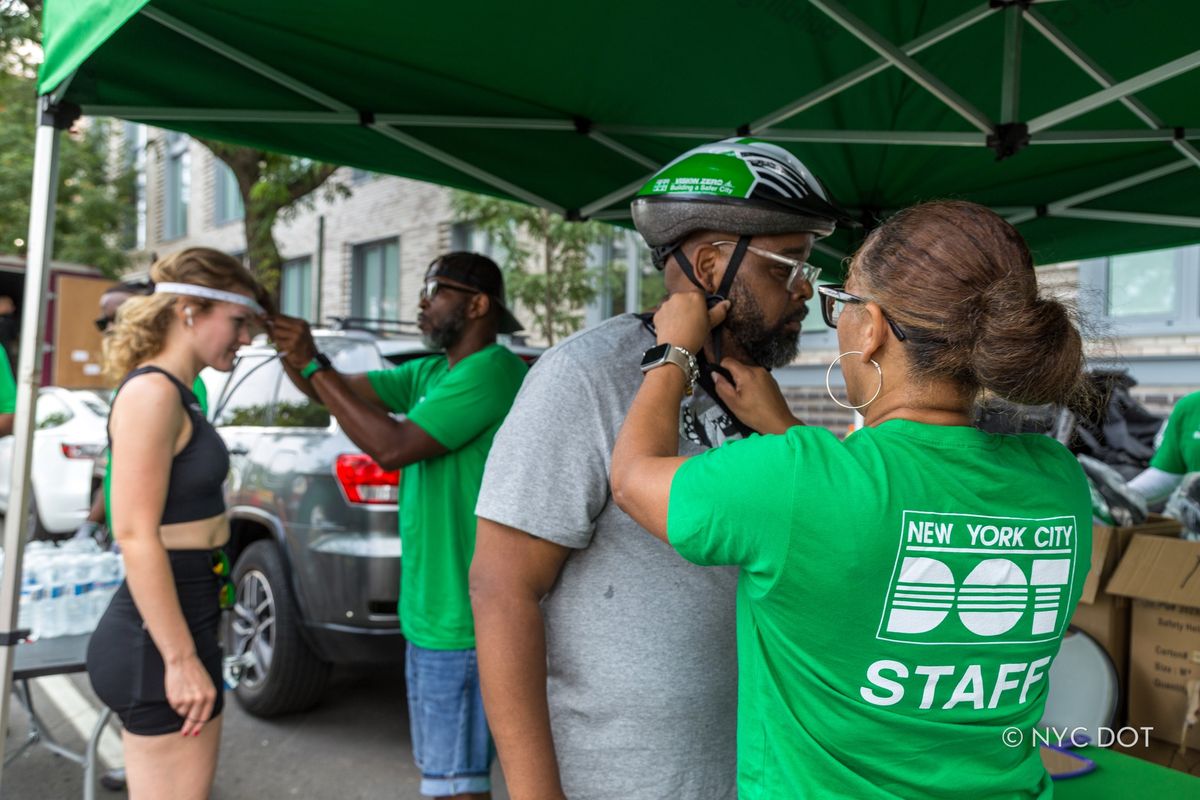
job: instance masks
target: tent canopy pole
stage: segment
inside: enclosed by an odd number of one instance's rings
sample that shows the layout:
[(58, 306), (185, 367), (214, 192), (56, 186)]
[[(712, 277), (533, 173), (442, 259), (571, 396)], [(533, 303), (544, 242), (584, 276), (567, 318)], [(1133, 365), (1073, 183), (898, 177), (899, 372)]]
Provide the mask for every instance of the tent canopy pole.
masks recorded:
[(926, 69), (856, 17), (834, 0), (809, 0), (812, 4), (897, 68), (940, 100), (951, 109), (984, 133), (990, 133), (994, 127), (991, 120), (972, 104), (930, 73)]
[[(4, 525), (4, 544), (5, 556), (0, 584), (0, 671), (4, 677), (0, 692), (0, 723), (7, 730), (11, 708), (14, 655), (21, 635), (16, 629), (22, 573), (23, 552), (31, 489), (30, 474), (36, 403), (41, 380), (43, 334), (52, 250), (61, 135), (78, 117), (79, 109), (66, 104), (55, 105), (43, 96), (39, 113), (34, 164), (17, 378), (17, 399), (13, 440), (13, 459), (8, 511)], [(4, 766), (0, 762), (0, 778)]]

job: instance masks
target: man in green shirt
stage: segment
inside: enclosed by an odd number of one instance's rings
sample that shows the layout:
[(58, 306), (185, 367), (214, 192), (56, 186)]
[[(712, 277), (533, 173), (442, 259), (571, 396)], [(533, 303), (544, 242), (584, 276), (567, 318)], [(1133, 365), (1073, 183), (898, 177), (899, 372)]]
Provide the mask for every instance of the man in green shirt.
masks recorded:
[(13, 429), (16, 400), (16, 390), (14, 376), (6, 353), (0, 347), (0, 437), (11, 435)]
[[(508, 412), (528, 368), (520, 358), (496, 343), (496, 335), (522, 329), (503, 303), (503, 278), (495, 262), (476, 253), (455, 252), (437, 258), (426, 273), (417, 320), (427, 347), (445, 352), (395, 367), (352, 376), (339, 374), (316, 349), (306, 322), (280, 315), (269, 326), (290, 378), (300, 390), (327, 406), (351, 440), (386, 469), (404, 469), (399, 506), (399, 523), (402, 546), (400, 620), (408, 644), (406, 670), (414, 756), (422, 775), (421, 793), (433, 797), (490, 798), (490, 768), (494, 750), (483, 711), (476, 661), (474, 627), (466, 581), (475, 543), (475, 508), (485, 463), (494, 436)], [(398, 421), (390, 413), (407, 415)]]
[(1129, 486), (1140, 493), (1150, 503), (1160, 502), (1172, 494), (1181, 484), (1186, 474), (1200, 471), (1200, 392), (1194, 392), (1180, 399), (1175, 406), (1161, 435), (1161, 441), (1147, 469), (1130, 481)]

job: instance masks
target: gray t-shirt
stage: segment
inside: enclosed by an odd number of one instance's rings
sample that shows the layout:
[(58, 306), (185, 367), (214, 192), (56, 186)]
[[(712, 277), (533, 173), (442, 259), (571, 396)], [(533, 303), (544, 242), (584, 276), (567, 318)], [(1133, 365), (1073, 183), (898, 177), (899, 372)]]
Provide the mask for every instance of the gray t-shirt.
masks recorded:
[[(567, 559), (557, 583), (543, 602), (548, 655), (548, 695), (553, 735), (565, 792), (571, 800), (723, 800), (736, 797), (736, 716), (735, 569), (693, 566), (643, 529), (610, 500), (609, 475), (612, 447), (641, 380), (640, 356), (656, 340), (638, 318), (627, 314), (575, 335), (547, 351), (530, 372), (491, 449), (476, 510), (477, 515), (576, 550)], [(728, 417), (700, 388), (681, 408), (680, 455), (694, 455), (732, 435)]]

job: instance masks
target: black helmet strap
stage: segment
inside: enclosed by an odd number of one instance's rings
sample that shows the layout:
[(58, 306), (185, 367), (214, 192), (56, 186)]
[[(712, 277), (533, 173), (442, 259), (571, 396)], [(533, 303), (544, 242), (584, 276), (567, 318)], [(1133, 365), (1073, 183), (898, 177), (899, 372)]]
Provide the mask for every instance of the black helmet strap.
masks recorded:
[[(706, 295), (706, 302), (710, 309), (728, 298), (735, 278), (753, 236), (747, 235), (740, 235), (716, 293), (709, 293), (697, 277), (693, 266), (684, 253), (682, 247), (676, 247), (673, 252), (676, 259), (686, 277)], [(721, 332), (724, 322), (713, 329), (713, 369), (732, 381), (732, 377), (720, 364), (722, 359)]]

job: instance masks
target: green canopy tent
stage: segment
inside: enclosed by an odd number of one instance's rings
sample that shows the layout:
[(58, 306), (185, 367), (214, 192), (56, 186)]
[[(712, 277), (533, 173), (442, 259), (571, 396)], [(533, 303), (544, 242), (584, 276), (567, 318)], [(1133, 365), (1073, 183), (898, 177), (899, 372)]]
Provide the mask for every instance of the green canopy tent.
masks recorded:
[[(78, 114), (117, 117), (194, 134), (519, 199), (575, 217), (625, 222), (630, 198), (655, 169), (695, 143), (736, 135), (754, 135), (790, 146), (822, 179), (837, 200), (866, 222), (922, 199), (959, 196), (988, 204), (1017, 224), (1041, 263), (1174, 246), (1200, 241), (1200, 220), (1194, 199), (1200, 191), (1200, 54), (1195, 37), (1200, 5), (1174, 2), (986, 0), (772, 0), (564, 3), (547, 0), (413, 4), (301, 0), (48, 0), (44, 19), (43, 114), (35, 168), (26, 309), (41, 309), (53, 219), (57, 133)], [(20, 365), (14, 508), (24, 508), (41, 313), (25, 314)], [(0, 630), (13, 630), (20, 564), (20, 514), (11, 513), (5, 530), (9, 557), (0, 591)], [(854, 247), (860, 231), (838, 231), (813, 257), (833, 270)], [(0, 717), (6, 720), (12, 648), (0, 647), (4, 683)]]

